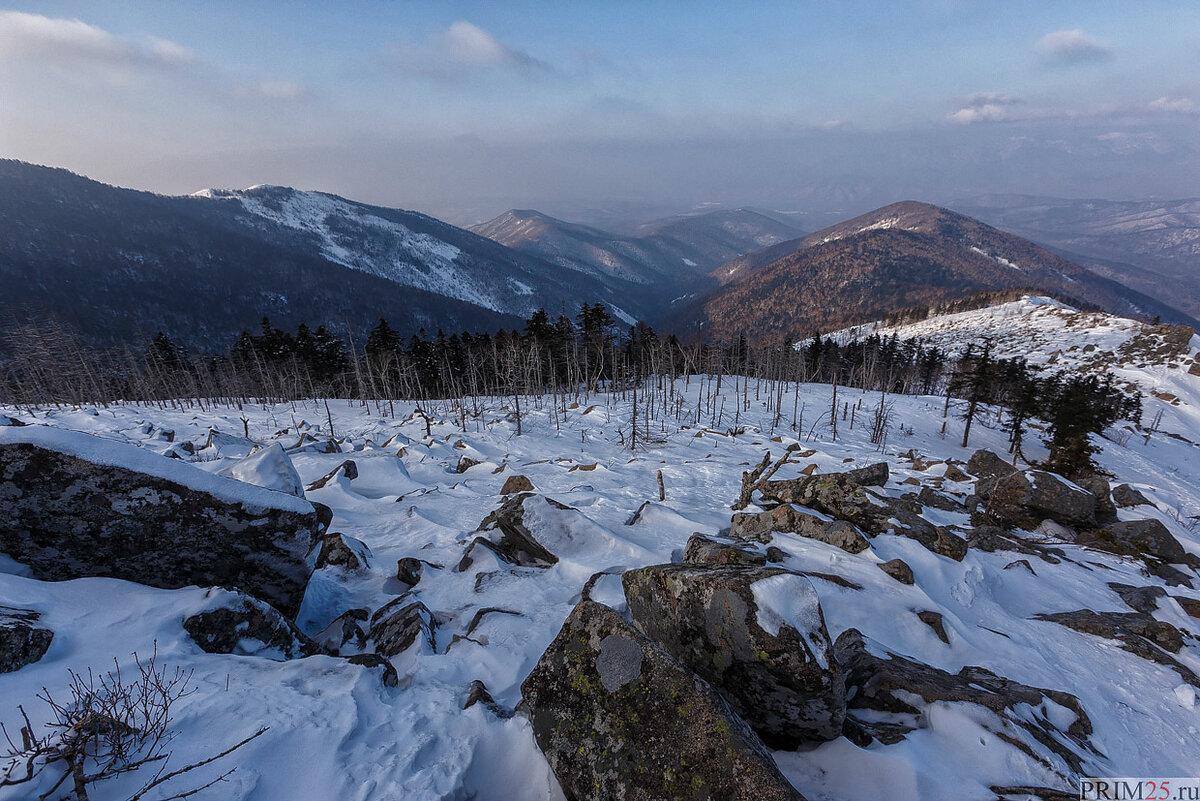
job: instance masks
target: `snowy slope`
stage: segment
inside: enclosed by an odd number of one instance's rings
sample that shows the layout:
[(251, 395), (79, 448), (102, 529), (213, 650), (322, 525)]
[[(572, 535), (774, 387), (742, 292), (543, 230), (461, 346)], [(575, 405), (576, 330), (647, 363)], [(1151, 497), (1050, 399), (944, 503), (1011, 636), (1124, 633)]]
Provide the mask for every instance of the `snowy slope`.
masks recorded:
[[(684, 416), (655, 422), (651, 446), (631, 453), (620, 441), (629, 432), (630, 404), (607, 396), (585, 398), (556, 425), (546, 405), (527, 398), (519, 437), (503, 400), (493, 400), (461, 430), (443, 404), (427, 438), (423, 419), (398, 403), (395, 419), (357, 403), (329, 402), (341, 454), (296, 448), (301, 433), (328, 438), (325, 406), (314, 402), (204, 412), (129, 406), (38, 412), (0, 408), (0, 414), (140, 446), (148, 453), (170, 449), (147, 422), (203, 446), (211, 429), (241, 432), (244, 413), (253, 441), (282, 444), (305, 484), (321, 477), (349, 457), (359, 464), (359, 479), (338, 479), (307, 496), (334, 509), (333, 529), (363, 541), (370, 550), (370, 568), (356, 574), (332, 567), (316, 571), (297, 622), (312, 635), (352, 606), (376, 608), (401, 593), (395, 560), (414, 555), (430, 564), (414, 593), (435, 615), (434, 639), (393, 658), (400, 686), (385, 688), (375, 673), (327, 656), (286, 662), (202, 653), (181, 630), (182, 618), (212, 603), (205, 589), (159, 590), (105, 578), (52, 583), (33, 581), (11, 560), (0, 571), (0, 604), (36, 609), (57, 635), (42, 661), (0, 678), (0, 718), (12, 729), (18, 703), (27, 703), (42, 686), (61, 691), (69, 669), (105, 668), (156, 647), (163, 662), (195, 670), (196, 693), (180, 705), (174, 763), (184, 764), (269, 725), (269, 732), (229, 758), (238, 771), (207, 797), (238, 801), (288, 798), (557, 799), (562, 796), (523, 716), (497, 717), (480, 704), (462, 710), (471, 680), (482, 679), (500, 705), (510, 708), (520, 699), (520, 684), (557, 631), (592, 573), (673, 560), (693, 531), (713, 535), (727, 526), (745, 466), (797, 442), (815, 452), (787, 470), (813, 464), (824, 473), (886, 459), (893, 474), (884, 491), (895, 497), (911, 489), (903, 480), (933, 481), (946, 465), (918, 466), (901, 452), (964, 461), (977, 446), (1003, 451), (1005, 436), (984, 417), (966, 450), (957, 446), (957, 419), (942, 436), (941, 398), (893, 397), (897, 427), (882, 451), (869, 443), (866, 430), (842, 428), (836, 441), (812, 420), (831, 403), (829, 386), (794, 387), (805, 422), (798, 433), (753, 401), (735, 434), (729, 416), (695, 422), (702, 380), (679, 381)], [(1085, 767), (1090, 776), (1200, 775), (1200, 750), (1195, 749), (1196, 690), (1172, 670), (1118, 649), (1111, 642), (1031, 619), (1037, 613), (1073, 610), (1128, 611), (1106, 582), (1162, 585), (1132, 560), (1062, 542), (1067, 558), (1056, 564), (1034, 560), (1036, 572), (1004, 568), (1019, 555), (971, 550), (961, 563), (935, 555), (909, 539), (883, 534), (859, 555), (785, 533), (773, 542), (789, 554), (784, 566), (841, 576), (862, 586), (859, 591), (814, 578), (831, 636), (854, 626), (887, 648), (952, 672), (973, 663), (1021, 683), (1076, 693), (1091, 719), (1099, 753)], [(927, 801), (994, 798), (989, 785), (1062, 785), (1062, 777), (990, 736), (974, 708), (938, 703), (923, 727), (896, 745), (861, 748), (842, 738), (807, 751), (775, 753), (780, 768), (808, 799)], [(1200, 460), (1195, 447), (1162, 433), (1104, 444), (1101, 466), (1139, 488), (1156, 506), (1120, 511), (1123, 518), (1155, 517), (1193, 554), (1200, 554), (1200, 536), (1186, 521), (1200, 512)], [(480, 521), (501, 503), (500, 486), (515, 472), (529, 477), (537, 491), (572, 508), (537, 505), (534, 530), (557, 532), (551, 547), (562, 559), (550, 569), (514, 568), (480, 556), (466, 572), (453, 571)], [(1154, 615), (1192, 634), (1177, 659), (1200, 672), (1200, 624), (1169, 596)], [(897, 557), (911, 564), (917, 583), (901, 586), (876, 566)], [(601, 579), (592, 597), (620, 607), (624, 603), (618, 575)], [(940, 610), (951, 641), (943, 644), (914, 612)], [(210, 453), (194, 465), (216, 474), (241, 458)], [(926, 515), (943, 526), (964, 516), (929, 509)], [(462, 639), (476, 614), (491, 607), (517, 614), (485, 613), (468, 639)], [(0, 790), (0, 800), (27, 798), (29, 787)], [(1200, 599), (1198, 590), (1169, 586), (1169, 595)], [(481, 462), (460, 474), (454, 469), (463, 454)], [(972, 487), (944, 480), (945, 491), (962, 496)], [(658, 502), (655, 473), (662, 470), (667, 500)], [(729, 410), (739, 402), (726, 376)], [(842, 389), (841, 399), (875, 398)], [(626, 522), (647, 501), (636, 524)]]

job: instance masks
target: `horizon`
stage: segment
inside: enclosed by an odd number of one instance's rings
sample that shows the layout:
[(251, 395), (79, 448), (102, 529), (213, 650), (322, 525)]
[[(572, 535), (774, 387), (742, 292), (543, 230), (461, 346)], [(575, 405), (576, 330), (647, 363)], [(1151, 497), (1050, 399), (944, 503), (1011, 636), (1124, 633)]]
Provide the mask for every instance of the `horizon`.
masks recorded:
[(951, 207), (974, 196), (1005, 194), (1112, 200), (1178, 199), (1194, 196), (1200, 177), (1200, 143), (1194, 133), (1200, 112), (1199, 7), (1181, 2), (1155, 2), (1131, 11), (1115, 3), (993, 4), (931, 0), (900, 8), (877, 2), (757, 4), (750, 9), (675, 4), (559, 7), (530, 2), (498, 8), (478, 3), (333, 9), (309, 3), (246, 8), (222, 1), (197, 14), (179, 6), (133, 0), (101, 6), (81, 2), (11, 3), (0, 12), (0, 102), (12, 110), (0, 134), (0, 156), (69, 170), (108, 184), (174, 195), (267, 183), (325, 192), (376, 205), (417, 210), (459, 225), (487, 220), (509, 209), (531, 208), (571, 222), (643, 221), (709, 206), (849, 216), (907, 198)]

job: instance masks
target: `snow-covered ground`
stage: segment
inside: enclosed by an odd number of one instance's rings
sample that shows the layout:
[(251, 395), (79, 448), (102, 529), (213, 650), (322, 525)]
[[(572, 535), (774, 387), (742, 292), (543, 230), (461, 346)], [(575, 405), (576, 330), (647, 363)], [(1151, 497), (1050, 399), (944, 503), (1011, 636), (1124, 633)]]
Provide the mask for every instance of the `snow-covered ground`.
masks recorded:
[[(178, 705), (174, 765), (209, 755), (267, 725), (269, 732), (228, 758), (238, 771), (207, 796), (226, 799), (554, 799), (562, 796), (523, 716), (499, 718), (480, 703), (463, 710), (470, 682), (481, 679), (501, 706), (512, 708), (520, 699), (520, 684), (558, 631), (591, 574), (675, 560), (692, 532), (714, 535), (729, 524), (743, 469), (795, 442), (816, 452), (775, 477), (784, 478), (810, 463), (827, 473), (886, 459), (893, 473), (885, 491), (894, 497), (946, 471), (943, 463), (919, 471), (903, 452), (963, 461), (979, 446), (1004, 452), (1004, 433), (977, 421), (969, 448), (958, 447), (962, 424), (952, 417), (943, 437), (942, 398), (892, 397), (895, 427), (882, 450), (870, 444), (864, 425), (840, 424), (837, 441), (813, 422), (830, 404), (830, 386), (801, 385), (802, 432), (790, 429), (790, 409), (778, 427), (760, 400), (738, 415), (745, 430), (731, 434), (730, 410), (739, 402), (726, 376), (726, 415), (712, 430), (694, 417), (701, 379), (676, 387), (685, 398), (684, 419), (655, 421), (650, 442), (628, 450), (630, 403), (594, 395), (556, 423), (544, 400), (524, 399), (521, 437), (502, 400), (493, 400), (462, 429), (454, 419), (435, 419), (429, 436), (410, 404), (378, 407), (333, 400), (328, 405), (343, 454), (294, 448), (302, 434), (328, 439), (325, 405), (313, 402), (209, 411), (129, 406), (44, 412), (0, 408), (0, 414), (166, 452), (185, 439), (197, 444), (197, 467), (227, 474), (246, 454), (237, 447), (245, 415), (253, 442), (282, 444), (306, 486), (349, 458), (358, 463), (357, 479), (338, 478), (306, 496), (334, 509), (333, 529), (370, 548), (370, 568), (355, 573), (331, 566), (314, 573), (297, 623), (312, 635), (349, 607), (378, 608), (405, 589), (395, 578), (397, 559), (414, 556), (431, 563), (413, 592), (435, 615), (435, 636), (393, 659), (400, 686), (385, 688), (376, 672), (324, 655), (291, 661), (203, 653), (182, 630), (183, 618), (211, 604), (206, 588), (159, 590), (108, 578), (42, 583), (12, 560), (0, 559), (0, 604), (37, 610), (56, 637), (42, 661), (0, 677), (0, 719), (14, 732), (18, 703), (37, 716), (36, 691), (65, 688), (68, 670), (106, 669), (157, 648), (160, 661), (195, 671), (196, 692)], [(841, 576), (863, 586), (860, 591), (813, 579), (832, 637), (853, 626), (889, 649), (951, 672), (976, 664), (1021, 683), (1075, 693), (1091, 719), (1099, 752), (1085, 770), (1099, 776), (1200, 776), (1196, 691), (1174, 671), (1119, 649), (1115, 643), (1031, 618), (1037, 613), (1076, 610), (1129, 611), (1106, 582), (1162, 585), (1132, 560), (1064, 543), (1069, 559), (1055, 565), (1033, 560), (1036, 572), (1006, 568), (1019, 554), (971, 550), (961, 563), (936, 555), (909, 539), (883, 534), (859, 555), (784, 533), (773, 542), (790, 555), (785, 566)], [(938, 703), (924, 727), (896, 745), (861, 748), (842, 738), (802, 752), (776, 752), (780, 767), (808, 799), (927, 801), (994, 797), (988, 786), (1062, 784), (1051, 772), (984, 730), (975, 707)], [(1200, 450), (1163, 432), (1105, 443), (1100, 465), (1141, 490), (1156, 505), (1121, 511), (1122, 519), (1156, 516), (1190, 552), (1200, 555), (1200, 536), (1184, 524), (1200, 511)], [(480, 522), (501, 503), (500, 487), (512, 474), (528, 475), (537, 491), (572, 508), (535, 507), (561, 561), (546, 569), (505, 566), (479, 551), (465, 573), (454, 570)], [(1167, 597), (1154, 616), (1198, 636), (1200, 623)], [(903, 586), (875, 566), (898, 556), (912, 566), (917, 583)], [(601, 579), (592, 597), (619, 607), (624, 604), (618, 575)], [(941, 611), (951, 641), (946, 645), (915, 614), (919, 610)], [(1200, 646), (1190, 637), (1177, 659), (1200, 673)], [(838, 398), (872, 407), (877, 396), (842, 389)], [(967, 522), (964, 515), (929, 509), (938, 525)], [(1200, 378), (1192, 376), (1185, 402), (1196, 409)], [(0, 799), (29, 798), (29, 787), (0, 790)], [(486, 607), (517, 613), (487, 613), (466, 639), (469, 622)], [(462, 455), (481, 461), (461, 474), (455, 470)], [(945, 481), (944, 490), (965, 495), (971, 485)], [(656, 473), (662, 471), (667, 500), (658, 502)], [(1200, 599), (1200, 591), (1173, 587), (1169, 593)], [(206, 449), (210, 428), (229, 434)], [(112, 781), (110, 790), (135, 785), (135, 776)], [(252, 479), (262, 466), (232, 473)], [(647, 500), (636, 524), (626, 523)]]

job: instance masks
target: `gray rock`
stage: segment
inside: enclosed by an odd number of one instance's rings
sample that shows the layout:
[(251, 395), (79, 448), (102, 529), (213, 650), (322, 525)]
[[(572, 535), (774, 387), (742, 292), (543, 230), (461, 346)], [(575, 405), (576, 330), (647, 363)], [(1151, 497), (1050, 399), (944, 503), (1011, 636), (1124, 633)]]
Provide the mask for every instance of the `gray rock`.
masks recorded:
[(1035, 619), (1054, 622), (1084, 633), (1122, 642), (1127, 645), (1140, 645), (1142, 641), (1151, 643), (1172, 653), (1179, 653), (1183, 644), (1182, 632), (1171, 624), (1156, 619), (1144, 612), (1097, 612), (1085, 609), (1075, 611), (1035, 615)]
[(781, 505), (760, 513), (735, 513), (731, 521), (730, 534), (735, 537), (766, 543), (770, 542), (772, 531), (786, 532), (827, 543), (851, 553), (859, 553), (870, 547), (866, 537), (851, 523), (844, 520), (826, 521), (793, 508), (788, 504)]
[(1132, 487), (1128, 484), (1120, 484), (1112, 489), (1112, 499), (1118, 507), (1125, 508), (1129, 508), (1141, 505), (1152, 505), (1150, 501), (1138, 490)]
[[(529, 492), (508, 497), (499, 508), (488, 515), (480, 524), (477, 531), (484, 532), (500, 532), (496, 541), (482, 537), (475, 537), (457, 568), (461, 572), (469, 568), (472, 562), (471, 551), (476, 547), (486, 547), (506, 562), (523, 566), (548, 567), (558, 562), (558, 557), (542, 546), (524, 522), (524, 504), (527, 499), (537, 497)], [(569, 508), (547, 498), (548, 502), (564, 509)]]
[(914, 575), (909, 565), (901, 559), (898, 558), (876, 565), (882, 570), (890, 576), (900, 582), (907, 585), (913, 585), (915, 580)]
[(1095, 525), (1096, 499), (1090, 492), (1073, 486), (1064, 479), (1052, 473), (1035, 470), (1015, 473), (999, 478), (985, 495), (982, 487), (977, 487), (977, 492), (986, 499), (985, 516), (1004, 525), (1032, 530), (1045, 518), (1067, 526), (1078, 527), (1091, 527)]
[(1009, 475), (1016, 472), (1016, 468), (992, 451), (981, 449), (972, 454), (966, 465), (966, 471), (978, 479), (997, 478)]
[(323, 529), (315, 509), (306, 513), (292, 510), (302, 501), (286, 496), (292, 505), (265, 509), (224, 501), (208, 493), (134, 470), (94, 463), (72, 455), (25, 443), (0, 443), (0, 551), (29, 566), (37, 579), (52, 581), (97, 576), (113, 577), (170, 590), (191, 585), (232, 587), (267, 602), (292, 619), (298, 610), (312, 569), (306, 558)]
[[(927, 706), (938, 701), (976, 704), (998, 715), (1010, 732), (1002, 739), (1045, 765), (1047, 755), (1056, 756), (1077, 774), (1086, 760), (1098, 754), (1089, 741), (1093, 728), (1078, 699), (1069, 693), (1027, 686), (1005, 679), (982, 667), (966, 666), (955, 675), (893, 653), (866, 639), (855, 629), (849, 629), (837, 638), (833, 649), (844, 668), (847, 693), (846, 735), (864, 747), (874, 738), (886, 743), (899, 741), (909, 732), (928, 725)], [(1074, 713), (1074, 720), (1062, 730), (1059, 717), (1045, 709), (1048, 700)], [(1018, 728), (1026, 733), (1026, 737), (1016, 737)]]
[(50, 645), (54, 635), (51, 630), (35, 626), (41, 614), (31, 610), (0, 606), (0, 673), (13, 672), (38, 661), (44, 656)]
[(1117, 509), (1112, 498), (1110, 485), (1108, 481), (1099, 475), (1093, 475), (1077, 479), (1074, 483), (1093, 494), (1096, 499), (1095, 518), (1098, 524), (1105, 524), (1117, 521)]
[(862, 486), (884, 486), (889, 478), (889, 467), (887, 462), (880, 462), (867, 466), (848, 471), (845, 474), (853, 481)]
[(323, 652), (322, 648), (266, 603), (241, 595), (223, 598), (220, 606), (188, 617), (183, 622), (183, 627), (194, 642), (206, 653), (266, 656), (271, 658), (294, 659)]
[(924, 610), (917, 613), (918, 618), (924, 623), (930, 627), (942, 642), (949, 644), (949, 639), (944, 624), (943, 615), (935, 611)]
[(1119, 553), (1126, 553), (1136, 555), (1149, 555), (1169, 564), (1189, 564), (1194, 560), (1189, 558), (1189, 554), (1161, 521), (1154, 519), (1113, 522), (1095, 533), (1095, 542), (1088, 542)]
[(319, 479), (311, 483), (306, 487), (306, 491), (314, 491), (323, 488), (340, 475), (348, 480), (352, 480), (358, 478), (358, 469), (355, 461), (351, 460), (346, 460)]
[(371, 617), (368, 638), (374, 652), (384, 657), (390, 658), (404, 652), (420, 639), (430, 647), (434, 647), (432, 614), (424, 604), (406, 595), (395, 599), (374, 612)]
[(421, 560), (413, 557), (405, 557), (397, 560), (397, 571), (396, 578), (401, 582), (405, 583), (411, 588), (418, 584), (422, 576), (424, 564)]
[(317, 569), (333, 566), (337, 566), (350, 571), (355, 571), (367, 567), (365, 556), (366, 546), (361, 542), (351, 537), (347, 537), (339, 533), (330, 533), (323, 537), (316, 564)]
[(360, 651), (366, 646), (367, 634), (362, 625), (369, 619), (369, 611), (364, 608), (355, 608), (344, 612), (332, 621), (329, 625), (313, 638), (316, 643), (330, 653), (344, 655), (348, 652)]
[(349, 657), (347, 661), (353, 664), (365, 667), (369, 669), (382, 668), (381, 681), (384, 686), (394, 688), (398, 686), (399, 682), (398, 674), (393, 665), (386, 658), (374, 653), (357, 654)]
[[(630, 612), (637, 626), (658, 644), (722, 693), (739, 715), (772, 747), (793, 748), (804, 742), (836, 738), (840, 732), (845, 705), (839, 665), (832, 657), (831, 645), (818, 598), (807, 578), (776, 567), (659, 565), (626, 572), (622, 579)], [(772, 592), (790, 595), (790, 603), (801, 609), (794, 628), (772, 608), (761, 608), (756, 600), (752, 585), (765, 580), (784, 583)]]
[(534, 735), (567, 797), (581, 801), (655, 801), (668, 798), (751, 799), (758, 801), (803, 801), (786, 780), (756, 736), (707, 683), (693, 674), (608, 607), (586, 600), (579, 602), (522, 686), (521, 710), (529, 716)]
[(1153, 585), (1141, 587), (1113, 582), (1108, 582), (1109, 588), (1116, 592), (1128, 606), (1138, 612), (1149, 614), (1157, 610), (1159, 599), (1166, 597), (1166, 590), (1159, 586)]
[(917, 501), (923, 505), (944, 511), (963, 512), (965, 509), (964, 505), (953, 498), (938, 492), (930, 487), (922, 487), (917, 496)]
[(689, 539), (684, 549), (683, 558), (684, 564), (712, 564), (717, 565), (738, 564), (765, 565), (767, 560), (765, 555), (744, 547), (711, 539), (695, 532)]

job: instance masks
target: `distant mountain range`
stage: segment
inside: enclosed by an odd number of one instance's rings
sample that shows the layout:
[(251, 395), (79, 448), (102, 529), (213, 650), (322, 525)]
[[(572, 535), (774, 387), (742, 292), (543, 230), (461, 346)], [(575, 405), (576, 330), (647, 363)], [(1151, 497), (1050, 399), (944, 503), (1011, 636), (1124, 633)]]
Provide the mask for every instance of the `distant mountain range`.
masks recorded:
[(1099, 274), (1118, 281), (1195, 316), (1200, 316), (1200, 198), (1160, 201), (1073, 200), (1021, 195), (988, 195), (965, 199), (954, 205), (963, 212), (1047, 246)]
[[(710, 211), (657, 220), (623, 235), (516, 209), (468, 231), (415, 212), (366, 205), (325, 193), (262, 185), (241, 191), (207, 190), (179, 198), (108, 186), (59, 169), (0, 159), (0, 332), (16, 321), (55, 318), (96, 344), (141, 346), (159, 329), (186, 345), (223, 348), (267, 314), (275, 326), (293, 330), (301, 322), (359, 336), (383, 316), (401, 333), (516, 328), (536, 309), (574, 315), (583, 303), (605, 303), (622, 325), (645, 319), (663, 331), (724, 337), (743, 332), (756, 338), (808, 334), (879, 318), (898, 308), (940, 303), (990, 290), (1022, 289), (1092, 304), (1118, 314), (1196, 325), (1188, 314), (1040, 247), (955, 212), (916, 202), (897, 203), (806, 236), (781, 219), (750, 209)], [(1149, 283), (1157, 271), (1135, 277), (1127, 266), (1123, 274)]]
[(1197, 321), (1161, 302), (1094, 273), (1028, 241), (949, 210), (922, 203), (907, 201), (890, 205), (807, 236), (734, 259), (718, 268), (713, 275), (724, 282), (723, 287), (679, 303), (662, 320), (672, 330), (694, 331), (721, 338), (743, 333), (757, 339), (811, 334), (885, 316), (891, 311), (916, 306), (933, 305), (991, 290), (1030, 289), (1091, 304), (1124, 316), (1151, 317), (1194, 325)]

